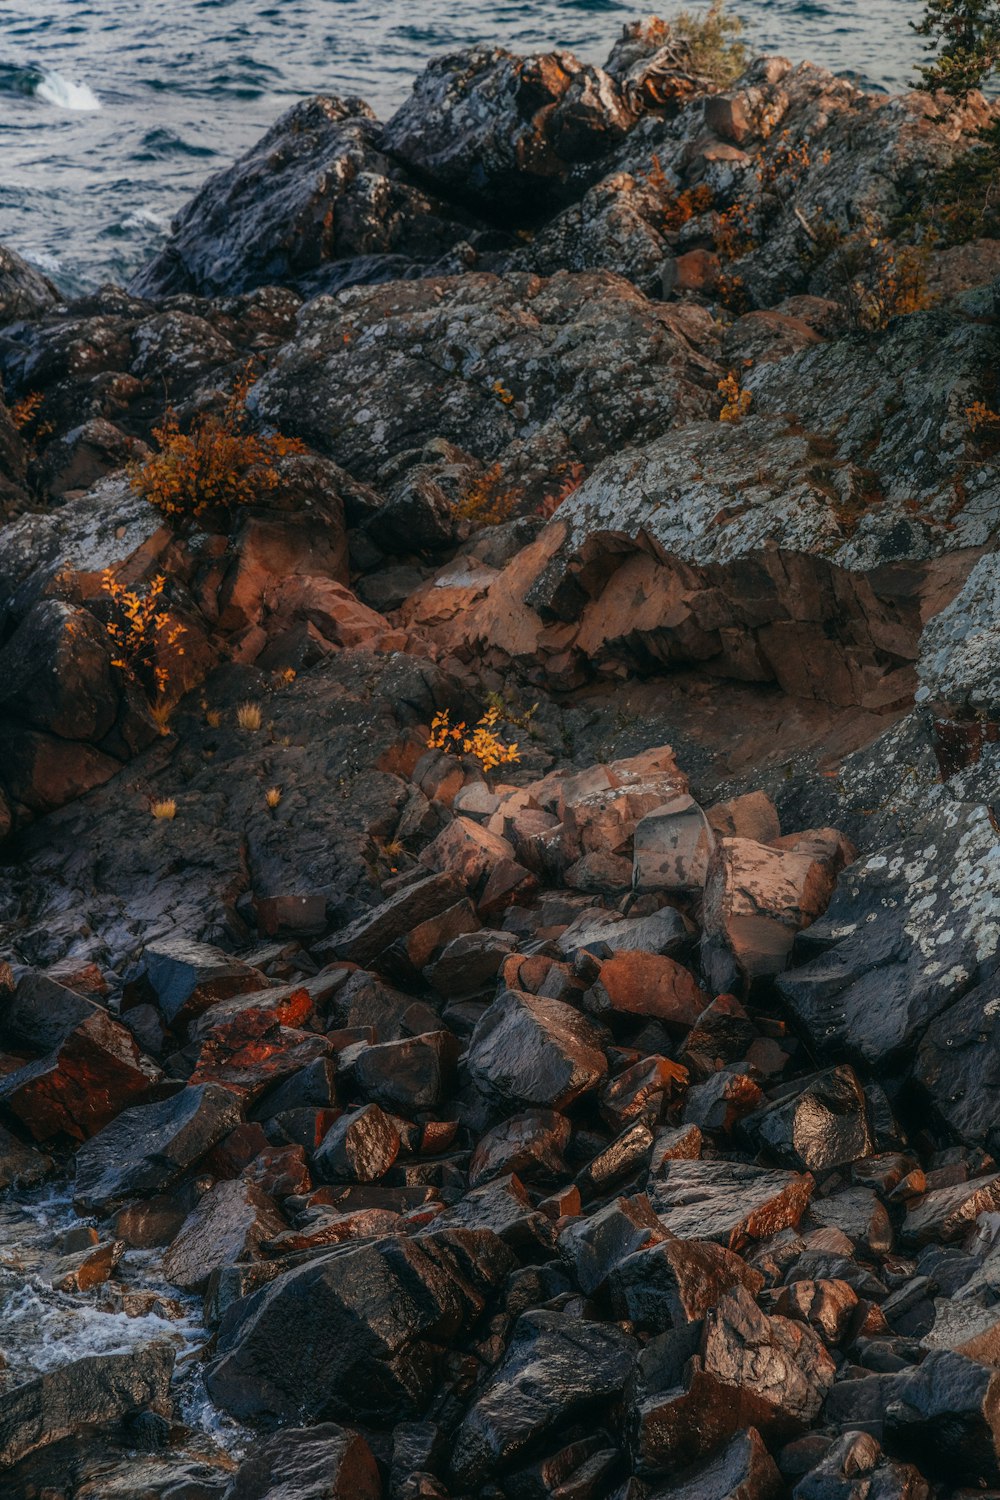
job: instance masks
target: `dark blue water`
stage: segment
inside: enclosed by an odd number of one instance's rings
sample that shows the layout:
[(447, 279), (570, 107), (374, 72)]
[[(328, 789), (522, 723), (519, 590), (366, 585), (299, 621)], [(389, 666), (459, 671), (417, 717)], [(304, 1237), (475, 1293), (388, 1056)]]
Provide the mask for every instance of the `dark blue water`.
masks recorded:
[[(414, 75), (432, 55), (476, 42), (495, 41), (518, 51), (566, 46), (588, 61), (602, 61), (625, 21), (647, 8), (611, 0), (376, 0), (0, 0), (0, 239), (40, 264), (68, 291), (126, 276), (158, 244), (172, 215), (207, 175), (239, 155), (297, 98), (320, 91), (362, 95), (384, 117), (403, 99)], [(732, 0), (755, 46), (860, 74), (881, 88), (907, 87), (920, 46), (906, 23), (922, 12), (920, 0)], [(677, 6), (672, 0), (660, 8), (668, 16)]]

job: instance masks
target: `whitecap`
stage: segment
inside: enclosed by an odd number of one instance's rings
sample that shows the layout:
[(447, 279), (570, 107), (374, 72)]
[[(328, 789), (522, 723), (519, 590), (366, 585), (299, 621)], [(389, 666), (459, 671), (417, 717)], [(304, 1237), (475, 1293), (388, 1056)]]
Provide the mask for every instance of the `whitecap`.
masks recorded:
[(59, 108), (75, 111), (92, 111), (101, 109), (101, 101), (88, 84), (74, 82), (55, 70), (45, 70), (35, 89), (35, 93), (37, 97)]

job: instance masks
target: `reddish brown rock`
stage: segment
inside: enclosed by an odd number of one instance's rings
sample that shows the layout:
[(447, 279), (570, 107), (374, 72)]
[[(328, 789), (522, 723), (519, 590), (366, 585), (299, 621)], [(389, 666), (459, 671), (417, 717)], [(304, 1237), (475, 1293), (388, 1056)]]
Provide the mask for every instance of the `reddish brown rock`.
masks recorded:
[(565, 1171), (564, 1153), (570, 1141), (571, 1127), (566, 1117), (552, 1110), (534, 1109), (512, 1117), (487, 1132), (477, 1144), (469, 1165), (469, 1183), (474, 1187), (494, 1177), (512, 1172), (525, 1179), (556, 1176)]
[(494, 868), (504, 860), (513, 860), (514, 850), (508, 841), (469, 818), (456, 817), (446, 827), (422, 852), (420, 862), (439, 872), (450, 875), (470, 890), (475, 890)]
[(738, 1251), (750, 1240), (766, 1238), (784, 1228), (797, 1225), (808, 1204), (815, 1183), (809, 1174), (775, 1171), (734, 1162), (667, 1159), (646, 1190), (663, 1226), (681, 1238), (706, 1238)]
[(621, 1259), (610, 1273), (608, 1287), (612, 1305), (619, 1317), (627, 1318), (640, 1330), (657, 1333), (701, 1319), (734, 1287), (744, 1287), (751, 1296), (759, 1294), (765, 1279), (736, 1254), (712, 1242), (664, 1237), (661, 1241), (639, 1249)]
[(321, 1177), (332, 1182), (373, 1182), (385, 1175), (395, 1160), (400, 1148), (399, 1132), (377, 1104), (369, 1104), (360, 1109), (342, 1116), (329, 1130), (315, 1154), (316, 1169)]
[(229, 1023), (214, 1028), (203, 1043), (197, 1064), (190, 1080), (192, 1084), (217, 1083), (229, 1089), (248, 1102), (258, 1098), (269, 1086), (291, 1075), (329, 1053), (330, 1045), (326, 1038), (310, 1032), (298, 1031), (279, 1025), (264, 1011), (249, 1009)]
[(688, 1076), (685, 1068), (665, 1057), (655, 1056), (643, 1059), (608, 1081), (600, 1092), (600, 1108), (603, 1116), (610, 1124), (620, 1129), (627, 1121), (652, 1109), (658, 1116), (663, 1101), (684, 1087)]
[(637, 1456), (641, 1467), (649, 1470), (678, 1469), (706, 1457), (732, 1435), (753, 1425), (768, 1440), (785, 1440), (801, 1433), (817, 1418), (837, 1367), (816, 1333), (803, 1323), (762, 1313), (747, 1290), (739, 1285), (722, 1298), (717, 1308), (708, 1310), (698, 1352), (678, 1374), (678, 1383), (642, 1399), (637, 1408)]
[(162, 1077), (160, 1068), (140, 1052), (130, 1032), (97, 1005), (66, 1034), (52, 1053), (7, 1075), (0, 1083), (0, 1099), (27, 1127), (36, 1140), (46, 1140), (62, 1132), (80, 1141), (98, 1132), (128, 1106), (138, 1103)]
[(650, 1017), (663, 1022), (671, 1029), (681, 1032), (692, 1026), (707, 1005), (708, 998), (700, 988), (689, 970), (672, 958), (639, 951), (621, 951), (602, 961), (598, 979), (584, 998), (589, 1010), (602, 1017), (611, 1012)]
[(826, 863), (807, 852), (779, 849), (744, 838), (725, 838), (719, 841), (706, 882), (703, 917), (706, 941), (709, 949), (708, 967), (723, 988), (734, 968), (748, 982), (776, 974), (785, 969), (796, 934), (824, 912), (833, 892), (834, 879)]

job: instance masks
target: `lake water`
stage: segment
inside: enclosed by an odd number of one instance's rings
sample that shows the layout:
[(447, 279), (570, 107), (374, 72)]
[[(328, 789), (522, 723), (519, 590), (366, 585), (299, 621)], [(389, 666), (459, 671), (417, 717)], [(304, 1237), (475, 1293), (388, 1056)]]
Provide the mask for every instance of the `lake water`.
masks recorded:
[[(624, 23), (642, 11), (618, 0), (537, 0), (533, 4), (470, 0), (225, 0), (0, 0), (0, 239), (41, 265), (68, 291), (124, 277), (154, 250), (173, 214), (206, 176), (238, 156), (296, 99), (319, 91), (362, 95), (383, 118), (403, 100), (414, 76), (431, 56), (473, 43), (494, 42), (521, 51), (569, 47), (586, 61), (602, 62)], [(920, 0), (740, 0), (730, 7), (745, 20), (748, 38), (756, 47), (858, 74), (879, 88), (906, 88), (921, 47), (907, 23), (921, 14)]]

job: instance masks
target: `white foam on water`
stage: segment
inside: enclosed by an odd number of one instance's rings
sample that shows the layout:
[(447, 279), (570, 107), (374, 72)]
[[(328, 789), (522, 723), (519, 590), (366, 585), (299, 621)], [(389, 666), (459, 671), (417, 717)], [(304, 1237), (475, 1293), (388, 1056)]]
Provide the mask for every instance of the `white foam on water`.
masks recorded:
[(93, 111), (101, 109), (101, 101), (88, 84), (74, 82), (55, 70), (45, 70), (35, 90), (35, 96), (58, 108), (73, 111)]

